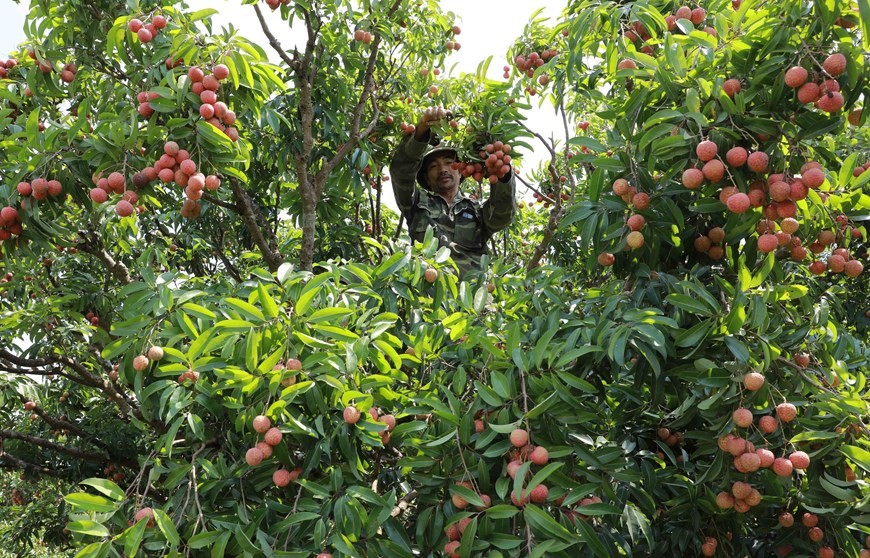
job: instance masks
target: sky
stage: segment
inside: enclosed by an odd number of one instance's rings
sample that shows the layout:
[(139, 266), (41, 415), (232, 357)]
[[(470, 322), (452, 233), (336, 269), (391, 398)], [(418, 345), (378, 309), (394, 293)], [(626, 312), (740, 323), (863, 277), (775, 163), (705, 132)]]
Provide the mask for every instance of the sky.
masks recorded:
[[(440, 0), (441, 10), (453, 12), (463, 32), (458, 38), (463, 47), (447, 59), (454, 72), (474, 72), (485, 56), (492, 54), (494, 57), (489, 69), (491, 78), (500, 79), (501, 69), (507, 62), (505, 57), (509, 44), (520, 35), (530, 16), (537, 9), (544, 8), (543, 15), (555, 22), (568, 0)], [(277, 62), (277, 57), (268, 44), (251, 6), (242, 4), (236, 0), (187, 0), (192, 11), (212, 6), (220, 11), (213, 18), (217, 28), (227, 25), (231, 22), (245, 36), (261, 45)], [(24, 40), (23, 24), (28, 1), (17, 4), (11, 0), (0, 0), (0, 57), (4, 57)], [(527, 124), (545, 137), (553, 133), (558, 137), (563, 137), (561, 120), (550, 107), (530, 111)], [(548, 154), (542, 146), (536, 145), (534, 153), (523, 153), (524, 168), (532, 168)], [(272, 25), (271, 29), (284, 48), (291, 47), (295, 38), (287, 27)], [(528, 193), (521, 187), (518, 193), (525, 198)], [(395, 208), (393, 199), (386, 199), (387, 204)], [(268, 14), (269, 8), (262, 2), (262, 10)], [(384, 194), (392, 193), (386, 188)]]

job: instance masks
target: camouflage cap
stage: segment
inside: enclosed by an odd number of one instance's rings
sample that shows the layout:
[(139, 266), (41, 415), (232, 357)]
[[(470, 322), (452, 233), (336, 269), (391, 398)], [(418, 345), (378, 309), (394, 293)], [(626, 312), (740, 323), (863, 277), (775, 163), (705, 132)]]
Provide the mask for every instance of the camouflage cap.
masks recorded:
[(449, 152), (453, 154), (455, 159), (458, 155), (458, 150), (454, 147), (443, 145), (435, 145), (437, 146), (432, 146), (428, 149), (423, 158), (419, 169), (416, 176), (417, 183), (426, 190), (431, 190), (425, 180), (425, 172), (426, 166), (430, 159), (436, 155)]

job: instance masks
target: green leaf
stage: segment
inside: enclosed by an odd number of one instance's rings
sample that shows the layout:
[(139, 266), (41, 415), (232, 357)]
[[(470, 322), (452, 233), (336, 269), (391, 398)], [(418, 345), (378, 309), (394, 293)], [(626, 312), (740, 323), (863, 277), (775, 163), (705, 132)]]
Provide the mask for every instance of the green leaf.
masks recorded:
[(91, 486), (103, 494), (117, 501), (123, 500), (126, 496), (124, 491), (115, 483), (109, 480), (101, 478), (89, 478), (78, 483), (87, 486)]
[(850, 445), (844, 445), (839, 447), (840, 453), (842, 453), (865, 471), (870, 472), (870, 452), (859, 447)]
[(304, 316), (307, 312), (311, 303), (316, 295), (321, 292), (321, 285), (333, 277), (327, 273), (323, 273), (313, 278), (306, 284), (295, 303), (295, 309), (298, 314)]
[(220, 531), (205, 531), (194, 536), (188, 539), (188, 546), (193, 549), (199, 549), (208, 547), (220, 538), (222, 534)]
[(180, 543), (180, 537), (171, 519), (162, 509), (154, 508), (153, 513), (156, 524), (169, 543), (174, 547)]
[(271, 319), (277, 318), (279, 315), (279, 308), (272, 297), (271, 297), (263, 284), (258, 284), (258, 297), (261, 304), (266, 315)]
[(227, 304), (231, 306), (249, 319), (255, 320), (255, 323), (265, 321), (265, 317), (261, 310), (246, 301), (233, 297), (229, 297), (222, 300)]
[(105, 498), (98, 496), (85, 493), (74, 493), (64, 496), (64, 500), (72, 506), (87, 512), (112, 512), (116, 510), (116, 504)]
[(540, 538), (552, 538), (563, 542), (572, 543), (580, 542), (578, 538), (559, 523), (554, 520), (551, 514), (545, 512), (536, 506), (531, 504), (527, 504), (524, 509), (524, 518)]
[(103, 525), (90, 520), (80, 520), (67, 523), (66, 528), (70, 531), (91, 536), (106, 537), (110, 535), (110, 531)]

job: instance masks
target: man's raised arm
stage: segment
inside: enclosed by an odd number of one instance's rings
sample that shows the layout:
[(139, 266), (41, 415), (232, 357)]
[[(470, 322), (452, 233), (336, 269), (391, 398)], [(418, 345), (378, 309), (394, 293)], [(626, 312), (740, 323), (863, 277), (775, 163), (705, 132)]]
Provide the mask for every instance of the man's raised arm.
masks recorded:
[(495, 233), (508, 227), (514, 219), (516, 212), (515, 189), (515, 178), (512, 171), (490, 186), (490, 196), (481, 208), (484, 225), (489, 233)]
[(428, 145), (431, 124), (445, 117), (446, 111), (441, 107), (431, 107), (424, 112), (419, 121), (414, 134), (410, 135), (402, 140), (392, 158), (390, 166), (390, 171), (395, 199), (400, 210), (409, 218), (409, 212), (417, 201), (416, 176)]

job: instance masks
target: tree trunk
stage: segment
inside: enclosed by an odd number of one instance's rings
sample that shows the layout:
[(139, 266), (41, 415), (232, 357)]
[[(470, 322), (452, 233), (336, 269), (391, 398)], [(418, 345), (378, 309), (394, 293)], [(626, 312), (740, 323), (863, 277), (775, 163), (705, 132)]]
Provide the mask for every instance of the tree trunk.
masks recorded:
[(307, 184), (300, 183), (299, 187), (300, 189), (302, 204), (302, 237), (300, 253), (300, 265), (303, 270), (312, 271), (313, 267), (314, 250), (316, 231), (316, 218), (317, 194), (315, 186), (311, 178)]

